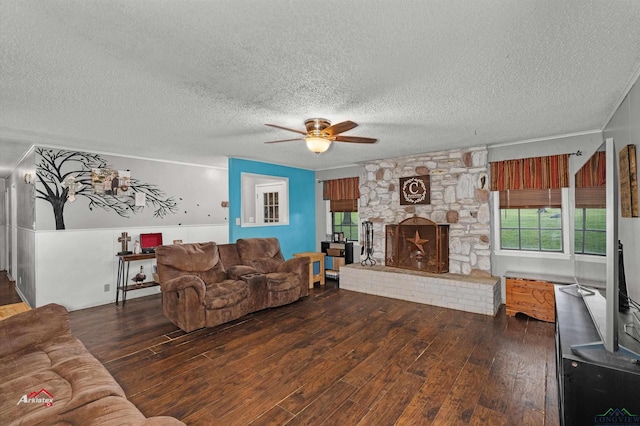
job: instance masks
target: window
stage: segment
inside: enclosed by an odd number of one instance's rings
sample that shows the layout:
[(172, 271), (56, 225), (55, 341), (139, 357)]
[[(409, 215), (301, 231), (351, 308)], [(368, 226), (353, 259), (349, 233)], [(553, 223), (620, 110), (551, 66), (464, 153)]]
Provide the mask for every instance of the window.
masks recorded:
[[(595, 186), (580, 186), (575, 189), (575, 216), (574, 229), (575, 240), (574, 249), (576, 254), (594, 255), (598, 255), (602, 256), (606, 255), (606, 185), (597, 185)], [(606, 159), (598, 152), (591, 158), (596, 158), (600, 165), (605, 163)], [(580, 174), (577, 174), (577, 183), (582, 184), (583, 179)], [(594, 167), (590, 165), (586, 167)]]
[[(355, 241), (359, 240), (359, 231), (358, 200), (360, 196), (359, 189), (359, 177), (344, 178), (329, 180), (323, 182), (323, 199), (328, 201), (327, 205), (331, 218), (331, 234), (342, 233), (345, 239)], [(327, 231), (329, 221), (327, 219)]]
[(342, 232), (346, 240), (358, 241), (359, 237), (359, 225), (358, 212), (332, 212), (332, 233)]
[(597, 255), (605, 256), (606, 252), (606, 166), (607, 160), (605, 151), (596, 151), (575, 175), (575, 212), (574, 231), (575, 239), (574, 250), (576, 254)]
[(242, 173), (241, 178), (242, 183), (241, 204), (241, 227), (287, 225), (289, 222), (288, 199), (288, 179), (281, 177)]
[(500, 249), (505, 250), (519, 250), (549, 252), (563, 252), (563, 229), (561, 189), (540, 190), (528, 189), (526, 190), (512, 190), (500, 191), (499, 204), (500, 220)]
[(510, 208), (506, 209), (500, 208), (501, 249), (506, 250), (518, 250), (541, 251), (562, 252), (563, 248), (562, 239), (562, 216), (560, 208)]
[(279, 201), (278, 192), (262, 192), (263, 198), (262, 208), (263, 210), (263, 223), (275, 223), (279, 222)]
[(603, 256), (606, 255), (606, 209), (602, 208), (575, 208), (575, 254), (582, 254), (599, 255)]

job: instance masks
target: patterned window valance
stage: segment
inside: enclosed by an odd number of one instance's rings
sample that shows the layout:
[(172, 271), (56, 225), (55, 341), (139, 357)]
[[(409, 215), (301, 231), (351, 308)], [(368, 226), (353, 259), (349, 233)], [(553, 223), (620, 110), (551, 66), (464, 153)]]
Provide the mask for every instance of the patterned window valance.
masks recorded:
[(350, 177), (352, 178), (347, 178), (328, 180), (324, 182), (323, 195), (323, 200), (356, 200), (360, 198), (359, 187), (359, 177)]
[(604, 186), (606, 185), (606, 151), (598, 151), (592, 155), (592, 156), (576, 174), (575, 179), (575, 184), (576, 188), (584, 188)]
[(490, 163), (491, 169), (491, 190), (496, 191), (531, 189), (555, 189), (569, 186), (568, 154), (551, 156), (526, 158), (523, 159), (509, 160)]
[(606, 208), (606, 151), (599, 151), (594, 154), (576, 174), (575, 179), (575, 205), (579, 208)]

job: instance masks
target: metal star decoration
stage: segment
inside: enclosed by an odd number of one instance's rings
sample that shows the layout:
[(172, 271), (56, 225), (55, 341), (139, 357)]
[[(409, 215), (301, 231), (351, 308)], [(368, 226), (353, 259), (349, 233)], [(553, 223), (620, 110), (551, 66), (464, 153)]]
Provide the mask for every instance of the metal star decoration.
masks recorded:
[(422, 254), (426, 255), (426, 252), (423, 245), (429, 241), (428, 239), (422, 239), (419, 234), (418, 230), (416, 230), (415, 235), (415, 237), (411, 238), (407, 238), (407, 240), (418, 248)]

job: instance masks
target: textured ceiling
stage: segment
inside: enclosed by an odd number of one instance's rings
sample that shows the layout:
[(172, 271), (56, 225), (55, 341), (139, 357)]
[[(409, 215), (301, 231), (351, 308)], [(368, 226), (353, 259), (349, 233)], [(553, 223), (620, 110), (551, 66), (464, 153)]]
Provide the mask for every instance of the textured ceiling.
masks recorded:
[[(1, 0), (0, 11), (0, 178), (18, 161), (20, 148), (31, 143), (204, 164), (221, 164), (221, 156), (232, 156), (317, 170), (352, 164), (360, 161), (421, 153), (448, 148), (501, 143), (602, 129), (640, 69), (640, 1), (555, 1), (392, 1), (373, 0), (329, 1), (258, 0), (178, 1)], [(335, 122), (352, 119), (360, 125), (346, 134), (379, 138), (375, 145), (333, 144), (329, 151), (318, 156), (309, 152), (302, 141), (264, 145), (264, 141), (289, 138), (297, 134), (264, 126), (265, 122), (304, 130), (303, 119), (320, 116)]]

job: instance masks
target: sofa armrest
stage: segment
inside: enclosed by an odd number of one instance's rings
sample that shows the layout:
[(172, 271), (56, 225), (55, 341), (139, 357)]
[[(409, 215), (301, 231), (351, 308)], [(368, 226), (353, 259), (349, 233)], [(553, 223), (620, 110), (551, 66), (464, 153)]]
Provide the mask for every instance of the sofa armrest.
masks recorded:
[(175, 418), (166, 416), (157, 416), (155, 417), (151, 417), (144, 420), (142, 424), (144, 426), (185, 426), (185, 423), (180, 421)]
[(70, 327), (69, 323), (68, 312), (65, 307), (57, 304), (49, 304), (38, 308), (23, 312), (0, 321), (0, 357), (1, 357), (20, 351), (21, 349), (41, 343), (61, 335), (70, 334)]
[(189, 288), (193, 288), (198, 296), (198, 301), (203, 305), (206, 291), (206, 285), (202, 279), (195, 275), (183, 275), (160, 283), (161, 289), (164, 292), (180, 291)]
[(298, 274), (305, 276), (307, 275), (309, 271), (308, 266), (309, 268), (310, 258), (306, 257), (295, 257), (288, 260), (283, 263), (277, 268), (277, 272), (288, 272)]
[(252, 274), (256, 274), (257, 270), (251, 266), (241, 265), (235, 265), (228, 268), (226, 272), (229, 279), (236, 280), (240, 280), (242, 276)]

